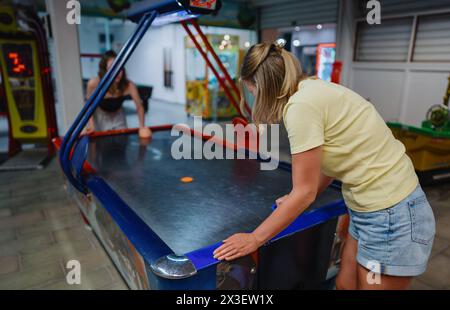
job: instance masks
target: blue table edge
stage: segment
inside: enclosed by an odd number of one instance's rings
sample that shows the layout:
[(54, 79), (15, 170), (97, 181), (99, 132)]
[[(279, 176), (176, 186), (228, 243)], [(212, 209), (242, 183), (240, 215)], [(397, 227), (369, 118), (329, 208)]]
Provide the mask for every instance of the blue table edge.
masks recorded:
[[(151, 265), (160, 258), (167, 255), (174, 254), (173, 250), (142, 220), (102, 178), (94, 174), (89, 174), (85, 179), (86, 184), (91, 192), (107, 211), (143, 258)], [(338, 200), (321, 207), (302, 214), (284, 230), (267, 243), (267, 245), (281, 238), (326, 222), (347, 213), (347, 209), (343, 200)], [(222, 243), (222, 241), (209, 246), (184, 254), (194, 265), (197, 271), (221, 262), (213, 257), (213, 253)]]

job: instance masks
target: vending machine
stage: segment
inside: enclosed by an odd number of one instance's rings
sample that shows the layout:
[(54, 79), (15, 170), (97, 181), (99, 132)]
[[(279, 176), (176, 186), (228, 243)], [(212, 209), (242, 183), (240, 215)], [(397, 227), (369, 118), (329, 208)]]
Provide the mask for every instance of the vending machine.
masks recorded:
[(327, 81), (331, 81), (333, 69), (333, 65), (335, 61), (336, 49), (336, 43), (327, 43), (325, 44), (319, 44), (317, 48), (316, 72), (318, 78)]

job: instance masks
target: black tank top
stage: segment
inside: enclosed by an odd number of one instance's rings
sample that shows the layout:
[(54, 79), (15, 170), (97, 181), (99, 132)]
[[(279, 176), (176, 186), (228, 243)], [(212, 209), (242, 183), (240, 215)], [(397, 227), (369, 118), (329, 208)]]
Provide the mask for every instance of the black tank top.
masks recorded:
[(116, 112), (121, 108), (123, 104), (126, 99), (126, 96), (121, 96), (119, 97), (105, 98), (100, 102), (99, 107), (103, 110), (107, 112)]

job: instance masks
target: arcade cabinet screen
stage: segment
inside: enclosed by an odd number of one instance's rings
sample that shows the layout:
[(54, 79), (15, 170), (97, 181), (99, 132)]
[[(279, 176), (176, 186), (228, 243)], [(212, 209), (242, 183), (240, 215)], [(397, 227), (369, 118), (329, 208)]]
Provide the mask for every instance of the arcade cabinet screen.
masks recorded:
[(7, 70), (9, 77), (32, 77), (34, 74), (33, 69), (32, 50), (30, 45), (24, 44), (4, 44), (2, 47), (3, 55), (6, 62)]
[(194, 8), (210, 10), (216, 10), (217, 0), (190, 0), (190, 7)]

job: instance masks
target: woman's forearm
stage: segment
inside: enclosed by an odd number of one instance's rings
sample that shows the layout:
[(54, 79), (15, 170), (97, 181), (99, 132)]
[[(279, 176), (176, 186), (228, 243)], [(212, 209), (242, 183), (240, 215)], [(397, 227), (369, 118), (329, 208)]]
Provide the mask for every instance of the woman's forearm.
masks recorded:
[(88, 124), (89, 128), (93, 130), (95, 130), (94, 120), (93, 117), (90, 117)]
[(137, 110), (139, 121), (139, 126), (140, 128), (145, 127), (145, 112), (142, 103), (138, 103), (136, 104)]
[(281, 205), (277, 207), (271, 215), (252, 233), (260, 246), (278, 234), (297, 218), (315, 199), (316, 192), (303, 190), (304, 191), (291, 192)]
[(292, 155), (292, 190), (289, 195), (277, 199), (277, 207), (265, 221), (251, 233), (236, 234), (224, 240), (222, 245), (217, 248), (214, 252), (214, 257), (220, 260), (232, 260), (249, 254), (255, 251), (266, 242), (274, 237), (284, 229), (298, 217), (316, 198), (317, 192), (319, 188), (320, 179), (321, 147), (317, 147), (309, 150)]
[(319, 195), (333, 182), (334, 178), (332, 177), (327, 176), (321, 173), (319, 184), (318, 188), (317, 195)]

